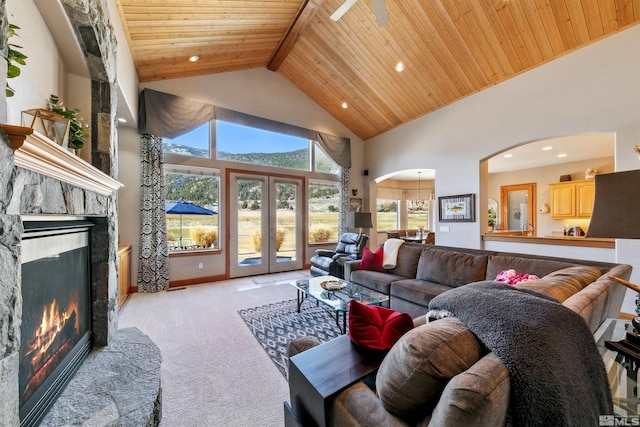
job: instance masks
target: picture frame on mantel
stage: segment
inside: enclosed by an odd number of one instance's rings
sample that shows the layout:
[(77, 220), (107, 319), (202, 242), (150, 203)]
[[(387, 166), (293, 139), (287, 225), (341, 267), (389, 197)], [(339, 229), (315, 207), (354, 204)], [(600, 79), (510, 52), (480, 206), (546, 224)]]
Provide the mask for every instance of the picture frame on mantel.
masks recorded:
[(475, 194), (462, 194), (464, 195), (442, 196), (438, 198), (439, 206), (439, 222), (475, 222)]

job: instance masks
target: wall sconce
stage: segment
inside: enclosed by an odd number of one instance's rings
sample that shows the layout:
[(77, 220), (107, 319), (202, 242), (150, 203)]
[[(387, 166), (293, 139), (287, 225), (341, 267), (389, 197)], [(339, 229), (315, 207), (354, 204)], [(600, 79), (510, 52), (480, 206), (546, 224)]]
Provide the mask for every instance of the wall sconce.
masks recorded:
[(352, 189), (351, 191), (353, 196), (355, 196), (353, 197), (357, 196), (358, 190), (356, 189)]

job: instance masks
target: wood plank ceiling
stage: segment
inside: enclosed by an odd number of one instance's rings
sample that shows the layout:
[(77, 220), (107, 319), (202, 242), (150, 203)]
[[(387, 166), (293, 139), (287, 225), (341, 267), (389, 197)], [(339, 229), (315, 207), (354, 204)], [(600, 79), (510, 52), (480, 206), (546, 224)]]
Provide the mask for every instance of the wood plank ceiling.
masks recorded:
[[(386, 0), (389, 23), (378, 29), (370, 0), (359, 0), (337, 23), (328, 18), (343, 0), (116, 0), (141, 82), (262, 67), (268, 64), (364, 140), (368, 139), (418, 117), (640, 22), (640, 0)], [(277, 47), (294, 22), (296, 33), (284, 43), (290, 50), (286, 56)], [(402, 61), (406, 70), (397, 73), (393, 66)], [(201, 59), (193, 64), (186, 59), (197, 54)], [(277, 51), (279, 55), (276, 66), (269, 62)], [(340, 107), (344, 101), (348, 104), (347, 110)]]

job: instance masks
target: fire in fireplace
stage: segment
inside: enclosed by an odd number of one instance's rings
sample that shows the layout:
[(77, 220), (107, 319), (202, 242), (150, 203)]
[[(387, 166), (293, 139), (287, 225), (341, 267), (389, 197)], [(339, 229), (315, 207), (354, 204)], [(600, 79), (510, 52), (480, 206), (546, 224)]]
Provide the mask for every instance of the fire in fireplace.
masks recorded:
[(90, 275), (89, 232), (92, 223), (85, 220), (65, 221), (25, 221), (25, 231), (22, 241), (22, 283), (23, 313), (21, 331), (22, 340), (19, 355), (19, 385), (21, 426), (37, 425), (79, 367), (91, 348), (91, 298)]

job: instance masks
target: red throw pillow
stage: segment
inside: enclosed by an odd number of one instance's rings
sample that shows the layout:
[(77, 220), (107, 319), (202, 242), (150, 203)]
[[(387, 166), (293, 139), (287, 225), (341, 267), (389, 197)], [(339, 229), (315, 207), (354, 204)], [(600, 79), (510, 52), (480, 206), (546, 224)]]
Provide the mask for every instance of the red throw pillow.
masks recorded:
[(400, 312), (379, 306), (369, 306), (352, 299), (349, 304), (349, 315), (348, 319), (349, 335), (352, 342), (361, 347), (374, 350), (380, 350), (384, 351), (388, 350), (408, 331), (414, 327), (413, 321), (411, 317), (408, 313)]
[(364, 270), (369, 270), (383, 272), (386, 270), (383, 267), (383, 247), (379, 247), (374, 253), (369, 248), (365, 246), (363, 252), (360, 264), (358, 268)]

